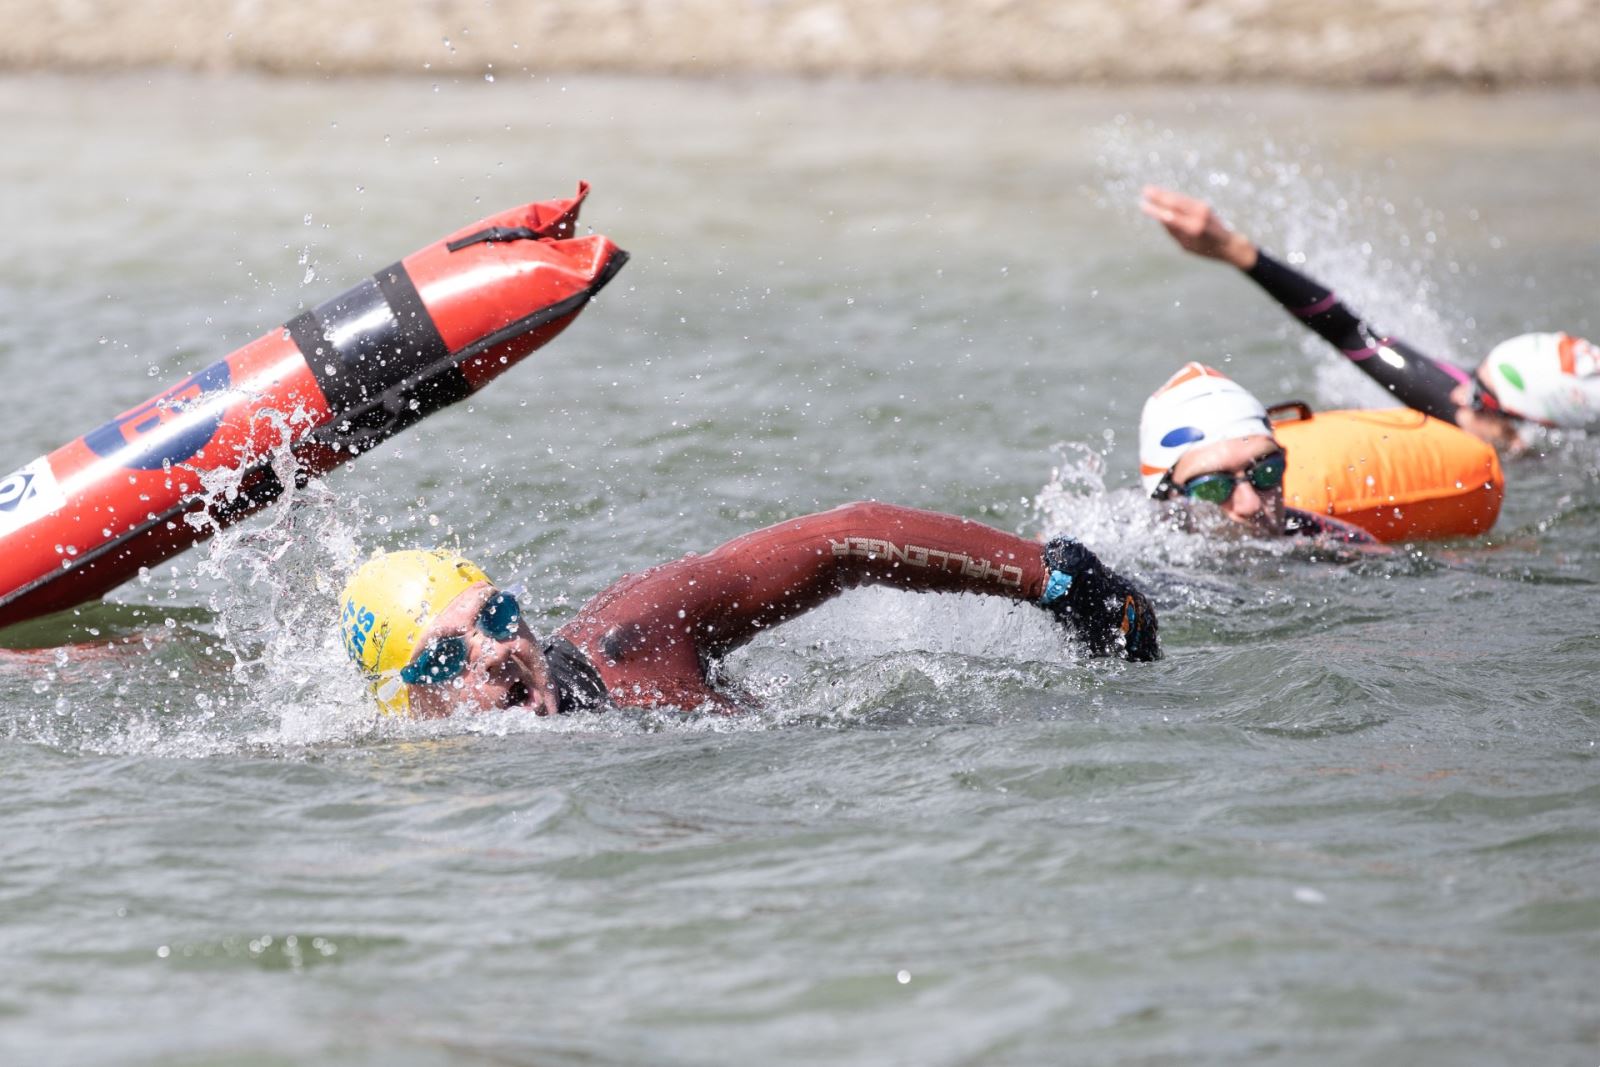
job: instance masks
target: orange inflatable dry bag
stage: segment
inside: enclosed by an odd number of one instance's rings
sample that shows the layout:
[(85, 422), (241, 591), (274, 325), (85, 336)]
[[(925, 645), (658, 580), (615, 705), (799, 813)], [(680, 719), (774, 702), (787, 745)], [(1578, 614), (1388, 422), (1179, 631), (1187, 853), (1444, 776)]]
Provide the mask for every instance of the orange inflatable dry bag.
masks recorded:
[(1347, 410), (1313, 413), (1305, 404), (1293, 403), (1269, 408), (1275, 435), (1289, 455), (1284, 490), (1288, 506), (1353, 522), (1384, 542), (1478, 535), (1488, 531), (1497, 519), (1503, 496), (1503, 476), (1494, 447), (1457, 427), (1411, 409)]

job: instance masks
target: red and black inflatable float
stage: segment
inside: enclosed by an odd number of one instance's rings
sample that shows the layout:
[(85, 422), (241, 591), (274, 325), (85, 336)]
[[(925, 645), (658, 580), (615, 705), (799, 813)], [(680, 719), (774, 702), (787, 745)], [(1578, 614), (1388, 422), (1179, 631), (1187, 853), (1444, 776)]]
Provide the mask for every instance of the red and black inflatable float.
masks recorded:
[[(128, 411), (0, 480), (0, 627), (96, 599), (139, 572), (271, 503), (285, 488), (270, 461), (274, 449), (291, 449), (297, 480), (320, 474), (355, 457), (415, 422), (473, 393), (559, 333), (626, 262), (627, 255), (604, 236), (571, 236), (588, 185), (580, 182), (576, 197), (528, 204), (487, 218), (378, 271), (362, 282)], [(203, 484), (202, 475), (237, 470), (225, 491)]]

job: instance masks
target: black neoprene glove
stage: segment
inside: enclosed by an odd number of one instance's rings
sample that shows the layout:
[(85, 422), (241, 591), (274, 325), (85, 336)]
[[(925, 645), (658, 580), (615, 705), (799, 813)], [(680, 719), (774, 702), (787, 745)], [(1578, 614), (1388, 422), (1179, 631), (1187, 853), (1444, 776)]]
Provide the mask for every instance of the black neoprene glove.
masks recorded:
[(1130, 582), (1104, 565), (1090, 550), (1076, 540), (1065, 536), (1053, 539), (1043, 549), (1043, 560), (1049, 574), (1042, 605), (1083, 637), (1094, 655), (1106, 655), (1117, 652), (1130, 661), (1152, 661), (1160, 658), (1157, 616), (1149, 599)]

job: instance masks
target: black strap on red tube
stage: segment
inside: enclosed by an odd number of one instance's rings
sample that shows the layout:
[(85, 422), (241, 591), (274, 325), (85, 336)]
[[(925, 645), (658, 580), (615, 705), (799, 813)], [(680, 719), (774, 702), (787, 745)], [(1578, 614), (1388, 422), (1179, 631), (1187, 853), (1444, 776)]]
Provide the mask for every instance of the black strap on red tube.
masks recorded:
[(448, 242), (446, 247), (449, 251), (454, 252), (479, 243), (492, 243), (542, 239), (547, 236), (527, 227), (507, 227), (496, 226), (483, 229), (461, 238)]

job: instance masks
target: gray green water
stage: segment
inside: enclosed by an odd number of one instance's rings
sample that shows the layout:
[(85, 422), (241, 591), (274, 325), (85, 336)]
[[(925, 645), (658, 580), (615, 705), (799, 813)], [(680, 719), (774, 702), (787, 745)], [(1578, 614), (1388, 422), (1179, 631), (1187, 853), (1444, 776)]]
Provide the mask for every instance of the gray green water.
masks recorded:
[[(1185, 358), (1221, 363), (1267, 399), (1298, 396), (1325, 406), (1383, 400), (1236, 276), (1178, 255), (1132, 205), (1148, 178), (1207, 192), (1272, 247), (1292, 250), (1394, 333), (1468, 363), (1500, 337), (1537, 326), (1600, 334), (1600, 96), (1066, 91), (891, 83), (567, 80), (289, 82), (156, 76), (107, 79), (0, 78), (1, 303), (7, 463), (17, 467), (398, 256), (492, 210), (595, 183), (585, 222), (633, 252), (633, 262), (566, 335), (476, 398), (93, 609), (5, 635), (0, 661), (0, 1059), (7, 1063), (1590, 1064), (1600, 1061), (1600, 702), (1595, 698), (1600, 442), (1570, 434), (1509, 465), (1506, 509), (1492, 535), (1352, 565), (1161, 530), (1131, 488), (1141, 399)], [(761, 708), (738, 718), (616, 714), (550, 724), (511, 714), (424, 725), (374, 721), (329, 626), (342, 567), (373, 546), (456, 541), (505, 581), (525, 580), (541, 628), (622, 573), (790, 515), (863, 496), (955, 511), (1024, 533), (1073, 530), (1156, 592), (1169, 656), (1152, 668), (1086, 660), (1031, 611), (962, 600), (858, 593), (765, 638), (728, 667)]]

